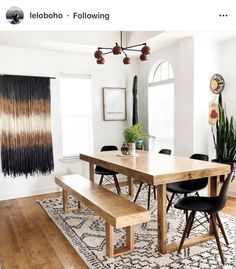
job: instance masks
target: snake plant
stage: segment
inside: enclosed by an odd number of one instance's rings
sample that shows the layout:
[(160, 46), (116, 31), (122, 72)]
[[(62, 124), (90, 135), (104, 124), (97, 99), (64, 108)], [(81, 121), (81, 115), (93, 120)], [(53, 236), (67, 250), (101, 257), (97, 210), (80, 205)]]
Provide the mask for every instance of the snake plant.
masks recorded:
[(218, 106), (219, 112), (219, 117), (216, 123), (216, 127), (214, 131), (212, 126), (212, 130), (213, 137), (216, 153), (216, 158), (218, 162), (232, 162), (236, 161), (236, 129), (234, 120), (232, 116), (229, 119), (222, 104), (222, 97), (220, 93), (219, 98)]

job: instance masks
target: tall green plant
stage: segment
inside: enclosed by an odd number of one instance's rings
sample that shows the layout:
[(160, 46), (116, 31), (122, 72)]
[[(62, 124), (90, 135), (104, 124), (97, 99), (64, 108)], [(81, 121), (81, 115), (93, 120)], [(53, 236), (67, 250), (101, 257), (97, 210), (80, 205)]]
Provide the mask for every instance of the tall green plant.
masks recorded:
[(138, 79), (136, 74), (133, 79), (133, 86), (132, 90), (133, 98), (133, 110), (132, 125), (134, 125), (138, 123), (138, 106), (137, 93), (137, 89)]
[(213, 137), (216, 153), (216, 155), (217, 161), (222, 162), (229, 162), (236, 161), (236, 129), (234, 120), (232, 116), (229, 119), (226, 114), (224, 108), (222, 104), (222, 97), (220, 93), (219, 98), (218, 105), (219, 113), (219, 117), (216, 123), (216, 128), (215, 133), (212, 126), (212, 129)]

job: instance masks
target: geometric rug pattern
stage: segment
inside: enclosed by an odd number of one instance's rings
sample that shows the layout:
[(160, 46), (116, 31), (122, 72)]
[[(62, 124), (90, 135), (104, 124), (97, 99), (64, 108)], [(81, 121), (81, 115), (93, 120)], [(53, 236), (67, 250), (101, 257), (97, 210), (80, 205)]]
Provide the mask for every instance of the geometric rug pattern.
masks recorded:
[[(187, 269), (204, 269), (202, 268), (217, 269), (221, 268), (230, 269), (235, 268), (235, 218), (231, 216), (221, 213), (220, 214), (229, 242), (229, 246), (226, 246), (221, 235), (220, 239), (225, 258), (225, 266), (222, 266), (215, 240), (210, 241), (182, 250), (180, 254), (176, 252), (164, 255), (158, 252), (156, 248), (157, 242), (156, 202), (152, 197), (151, 202), (151, 221), (147, 223), (139, 225), (135, 225), (135, 248), (134, 252), (113, 258), (108, 258), (105, 253), (105, 221), (88, 208), (82, 208), (80, 211), (74, 210), (64, 215), (62, 204), (62, 198), (55, 199), (48, 199), (40, 202), (41, 205), (60, 230), (89, 267), (95, 269), (103, 269), (107, 268), (112, 269), (165, 269), (174, 268), (178, 269), (182, 268)], [(175, 242), (180, 240), (185, 224), (185, 216), (183, 212), (179, 210), (171, 208), (167, 216), (168, 232), (168, 242)], [(124, 244), (125, 234), (124, 229), (114, 229), (114, 236), (117, 248)], [(145, 207), (147, 200), (147, 194), (144, 190), (140, 195), (138, 200), (138, 204)], [(191, 232), (190, 236), (196, 234), (205, 233), (204, 227), (198, 227)], [(69, 207), (76, 208), (77, 202), (71, 195), (69, 198)]]

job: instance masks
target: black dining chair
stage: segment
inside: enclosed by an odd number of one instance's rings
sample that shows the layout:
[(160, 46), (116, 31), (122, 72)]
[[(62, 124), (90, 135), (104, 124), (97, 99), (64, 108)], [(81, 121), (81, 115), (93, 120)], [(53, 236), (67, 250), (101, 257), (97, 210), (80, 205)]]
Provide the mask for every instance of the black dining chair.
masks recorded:
[[(174, 200), (175, 196), (183, 195), (187, 198), (188, 194), (193, 193), (195, 192), (197, 196), (199, 196), (198, 191), (205, 188), (207, 186), (208, 182), (208, 178), (199, 178), (199, 179), (184, 181), (173, 183), (168, 183), (166, 188), (168, 192), (172, 193), (170, 200), (168, 196), (167, 197), (168, 203), (167, 208), (167, 212), (168, 212)], [(191, 155), (190, 159), (202, 160), (203, 161), (208, 161), (209, 159), (208, 155), (196, 153), (196, 154)], [(186, 215), (187, 217), (187, 212)]]
[(224, 265), (224, 255), (221, 247), (218, 233), (217, 226), (218, 225), (221, 231), (227, 246), (229, 244), (221, 221), (218, 212), (223, 209), (226, 203), (227, 199), (227, 193), (229, 184), (234, 178), (234, 170), (228, 176), (224, 182), (221, 188), (219, 195), (216, 197), (208, 197), (194, 196), (182, 198), (176, 205), (175, 203), (175, 208), (187, 211), (191, 211), (186, 224), (178, 250), (178, 253), (180, 253), (184, 243), (186, 237), (188, 238), (194, 222), (196, 212), (201, 212), (208, 216), (207, 220), (210, 219), (210, 224), (212, 228), (212, 231), (215, 237), (221, 260)]
[[(145, 188), (148, 188), (148, 201), (147, 208), (149, 211), (150, 207), (150, 203), (151, 191), (151, 187), (152, 185), (151, 184), (143, 183), (145, 182), (140, 182), (140, 184), (137, 191), (136, 195), (134, 199), (134, 203), (135, 203), (138, 197), (141, 190)], [(159, 153), (169, 155), (171, 154), (171, 150), (169, 149), (161, 149), (159, 152)], [(154, 199), (156, 199), (156, 187), (157, 186), (153, 185), (153, 188)]]
[[(116, 175), (118, 174), (118, 173), (102, 167), (98, 166), (96, 166), (95, 169), (95, 174), (100, 175), (101, 175), (100, 182), (99, 180), (99, 185), (101, 185), (105, 182), (111, 182), (113, 180), (115, 184), (116, 190), (119, 195), (121, 194), (121, 192), (117, 177)], [(119, 149), (115, 146), (111, 145), (106, 145), (101, 148), (101, 151), (112, 151), (117, 150)]]

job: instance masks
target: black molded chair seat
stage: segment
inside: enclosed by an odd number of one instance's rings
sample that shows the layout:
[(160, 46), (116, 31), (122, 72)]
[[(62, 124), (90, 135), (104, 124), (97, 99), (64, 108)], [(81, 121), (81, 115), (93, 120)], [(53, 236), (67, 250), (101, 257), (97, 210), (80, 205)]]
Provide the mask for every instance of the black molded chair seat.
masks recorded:
[(182, 199), (176, 204), (175, 203), (175, 208), (187, 211), (192, 210), (187, 220), (186, 224), (181, 241), (179, 246), (178, 253), (180, 253), (184, 243), (186, 236), (188, 238), (193, 225), (196, 213), (197, 212), (203, 212), (208, 222), (209, 221), (208, 214), (210, 217), (210, 223), (212, 231), (211, 232), (215, 237), (217, 245), (220, 255), (222, 263), (224, 264), (224, 255), (221, 246), (217, 226), (219, 226), (227, 246), (229, 243), (221, 221), (218, 212), (223, 209), (226, 203), (227, 199), (227, 193), (229, 184), (234, 178), (234, 170), (228, 176), (224, 182), (221, 188), (219, 195), (216, 197), (201, 197), (197, 196), (193, 197), (186, 197)]
[(204, 197), (198, 196), (200, 197), (192, 196), (188, 196), (190, 197), (186, 197), (175, 204), (175, 208), (183, 210), (187, 210), (203, 212), (211, 212), (214, 207), (215, 203), (216, 204), (218, 197)]
[[(166, 187), (168, 192), (171, 192), (172, 194), (169, 200), (168, 196), (167, 196), (169, 203), (168, 201), (167, 212), (168, 212), (174, 200), (175, 195), (178, 194), (184, 194), (185, 198), (188, 194), (195, 192), (199, 197), (198, 192), (199, 190), (203, 189), (207, 186), (208, 182), (208, 178), (199, 178), (199, 179), (183, 181), (178, 182), (174, 183), (168, 183)], [(192, 155), (191, 154), (190, 159), (194, 159), (204, 161), (208, 161), (209, 159), (208, 155), (196, 153)], [(188, 217), (187, 210), (186, 212), (186, 218)]]
[[(151, 189), (151, 185), (149, 184), (143, 183), (145, 182), (140, 182), (140, 184), (137, 191), (136, 195), (134, 199), (134, 203), (135, 203), (141, 190), (142, 190), (142, 186), (144, 190), (144, 188), (148, 188), (148, 202), (147, 207), (148, 211), (150, 207), (150, 203)], [(169, 155), (171, 154), (171, 150), (169, 149), (161, 149), (159, 152), (159, 153)], [(156, 186), (152, 185), (153, 189), (154, 199), (156, 199)]]
[(173, 183), (168, 183), (167, 186), (167, 191), (172, 192), (183, 194), (188, 193), (195, 192), (200, 190), (206, 187), (206, 182), (204, 182), (208, 179), (203, 178), (201, 183), (200, 179), (198, 183), (199, 184), (193, 184), (196, 182), (190, 181), (184, 181)]
[[(94, 171), (95, 173), (96, 174), (101, 175), (100, 182), (99, 180), (99, 185), (101, 185), (103, 184), (103, 180), (106, 179), (108, 181), (110, 181), (112, 179), (114, 180), (115, 186), (118, 194), (121, 194), (121, 192), (117, 177), (116, 175), (118, 174), (117, 172), (98, 166), (96, 166)], [(112, 151), (117, 150), (119, 149), (115, 146), (111, 145), (107, 145), (102, 147), (101, 151)]]
[(95, 169), (95, 173), (101, 175), (115, 175), (113, 174), (117, 175), (118, 173), (102, 167), (97, 166)]
[(171, 155), (171, 150), (169, 149), (162, 149), (158, 152), (161, 154)]

